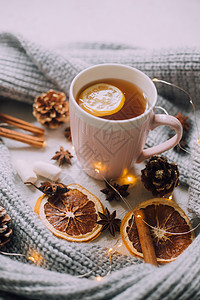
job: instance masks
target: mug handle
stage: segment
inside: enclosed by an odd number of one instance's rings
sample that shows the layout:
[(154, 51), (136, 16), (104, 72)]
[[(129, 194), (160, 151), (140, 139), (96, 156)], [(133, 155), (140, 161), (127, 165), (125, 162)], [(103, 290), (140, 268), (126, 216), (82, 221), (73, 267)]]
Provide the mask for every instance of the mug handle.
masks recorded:
[(153, 130), (159, 126), (165, 125), (169, 126), (176, 131), (176, 135), (171, 138), (168, 140), (156, 146), (146, 149), (143, 150), (138, 158), (136, 162), (139, 163), (154, 155), (159, 154), (168, 150), (172, 148), (178, 144), (182, 136), (182, 132), (183, 132), (182, 126), (179, 120), (173, 116), (167, 115), (156, 114), (154, 117), (150, 130)]

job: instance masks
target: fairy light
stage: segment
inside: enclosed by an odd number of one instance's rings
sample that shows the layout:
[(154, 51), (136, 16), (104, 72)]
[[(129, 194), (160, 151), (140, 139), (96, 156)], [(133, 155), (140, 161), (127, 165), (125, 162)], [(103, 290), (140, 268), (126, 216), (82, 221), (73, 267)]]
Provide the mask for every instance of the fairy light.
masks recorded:
[[(107, 276), (111, 273), (112, 269), (112, 256), (116, 253), (118, 248), (122, 247), (123, 244), (120, 242), (115, 248), (111, 247), (104, 254), (108, 255), (109, 263), (109, 267), (106, 274), (103, 276), (98, 276), (92, 278), (96, 280), (96, 281), (101, 282), (103, 278)], [(114, 187), (110, 182), (106, 180), (106, 179), (100, 172), (99, 165), (94, 169), (93, 169), (96, 173), (100, 174), (107, 184), (111, 186), (120, 197), (126, 205), (129, 210), (131, 210), (132, 209), (127, 201)], [(197, 229), (200, 225), (200, 222), (197, 226), (190, 230), (186, 232), (176, 233), (171, 232), (167, 232), (166, 230), (152, 226), (149, 224), (143, 219), (141, 220), (148, 226), (153, 229), (155, 229), (167, 234), (172, 235), (187, 234)], [(95, 267), (87, 273), (80, 275), (76, 276), (79, 278), (89, 277), (92, 273), (96, 271), (99, 267), (103, 265), (103, 261), (99, 261)], [(40, 260), (41, 256), (36, 252), (34, 252), (27, 258), (31, 261), (38, 264)], [(130, 230), (133, 224), (133, 217), (130, 226)], [(171, 200), (172, 199), (172, 195), (170, 195), (169, 199)], [(138, 214), (137, 217), (141, 218), (141, 215)], [(124, 238), (128, 240), (128, 235)], [(119, 238), (116, 243), (114, 244), (118, 244)], [(133, 211), (133, 216), (135, 216), (134, 212)]]
[(2, 251), (0, 251), (0, 254), (7, 256), (17, 256), (26, 257), (26, 255), (18, 253), (9, 253)]
[[(120, 197), (126, 205), (129, 210), (131, 210), (131, 208), (128, 202), (127, 202), (126, 198), (125, 198), (119, 193), (120, 192), (116, 190), (108, 180), (107, 182), (106, 178), (102, 175), (101, 175), (103, 178), (107, 183), (107, 184), (111, 186)], [(163, 229), (159, 229), (161, 231), (164, 233), (169, 234), (177, 235), (182, 234), (180, 235), (185, 234), (186, 234), (191, 232), (197, 229), (200, 225), (200, 223), (198, 223), (197, 226), (190, 230), (186, 232), (175, 233), (167, 232), (167, 231)], [(157, 227), (152, 226), (143, 219), (141, 220), (148, 226), (153, 229), (158, 229)], [(114, 249), (112, 248), (110, 248), (107, 252), (108, 254), (112, 253), (113, 254), (116, 252), (112, 250)], [(171, 200), (173, 199), (173, 197), (171, 194), (168, 199)], [(141, 215), (138, 214), (137, 217), (141, 218)], [(100, 172), (97, 168), (98, 173), (100, 173)], [(112, 254), (109, 258), (111, 259)], [(135, 216), (134, 212), (133, 215)], [(132, 225), (131, 223), (131, 225), (130, 228)]]
[(161, 110), (167, 115), (169, 115), (166, 109), (160, 106), (159, 106), (154, 107)]
[(101, 276), (97, 276), (96, 275), (95, 280), (99, 282), (102, 281), (102, 277)]
[(121, 200), (125, 203), (127, 207), (131, 210), (131, 208), (129, 204), (126, 199), (127, 198), (124, 198), (114, 186), (101, 174), (99, 169), (95, 168), (94, 171), (101, 175), (101, 176), (106, 183), (120, 196)]
[[(35, 250), (31, 249), (32, 250), (29, 250), (28, 256), (22, 254), (12, 253), (5, 253), (0, 251), (1, 254), (7, 255), (11, 255), (22, 256), (27, 257), (29, 261), (30, 261), (37, 265), (40, 265), (43, 259), (42, 255), (40, 254)], [(109, 263), (109, 267), (106, 274), (103, 276), (99, 276), (93, 277), (97, 282), (101, 282), (103, 278), (107, 276), (111, 273), (112, 269), (112, 257), (123, 244), (120, 242), (115, 248), (111, 247), (104, 254), (108, 255)], [(186, 232), (175, 233), (171, 232), (167, 232), (166, 230), (152, 226), (143, 219), (141, 220), (148, 226), (153, 229), (155, 229), (166, 234), (173, 235), (184, 235), (196, 230), (199, 226), (200, 228), (200, 223), (199, 223), (192, 229)], [(90, 276), (91, 274), (97, 270), (101, 266), (104, 264), (103, 259), (102, 261), (100, 260), (94, 268), (88, 272), (87, 273), (76, 276), (78, 278), (82, 278)], [(127, 208), (131, 210), (130, 206), (128, 205), (127, 204), (126, 199), (113, 187), (111, 183), (106, 180), (103, 175), (101, 175), (106, 182), (119, 194), (120, 198), (124, 201), (127, 206)], [(96, 168), (97, 169), (93, 169), (99, 174), (100, 170)], [(133, 224), (133, 217), (130, 226), (130, 230)], [(119, 241), (119, 239), (115, 242), (115, 246)], [(138, 214), (137, 217), (141, 218), (141, 215)], [(134, 213), (133, 211), (133, 216), (137, 216)], [(124, 239), (128, 239), (128, 235)], [(171, 194), (170, 199), (172, 199), (172, 195)]]
[(169, 232), (161, 228), (157, 227), (155, 227), (146, 222), (144, 219), (141, 220), (148, 226), (153, 229), (158, 230), (156, 231), (171, 235), (183, 235), (188, 234), (194, 231), (199, 227), (200, 227), (200, 222), (193, 228), (191, 230), (183, 232)]
[[(197, 145), (199, 145), (199, 131), (197, 122), (196, 117), (196, 110), (190, 94), (182, 88), (176, 85), (163, 80), (159, 80), (158, 78), (155, 78), (151, 80), (154, 82), (158, 82), (166, 84), (174, 87), (182, 91), (189, 97), (190, 103), (192, 106), (194, 114), (194, 120), (197, 131)], [(115, 189), (113, 185), (108, 181), (106, 179), (101, 173), (104, 168), (105, 170), (105, 166), (103, 166), (101, 162), (97, 162), (94, 166), (94, 171), (98, 174), (100, 174), (106, 183), (112, 187), (115, 192), (119, 195), (121, 199), (126, 205), (129, 210), (131, 210), (130, 204), (127, 201), (119, 192), (119, 191)], [(132, 174), (128, 173), (129, 172), (126, 168), (120, 179), (124, 184), (135, 184), (137, 180), (137, 177)], [(152, 226), (142, 219), (144, 223), (148, 226), (153, 229), (156, 229), (164, 233), (172, 235), (187, 234), (197, 229), (200, 225), (200, 223), (199, 223), (192, 229), (186, 232), (177, 233), (169, 232), (163, 229)], [(111, 273), (112, 267), (112, 257), (116, 250), (122, 246), (122, 243), (118, 244), (114, 250), (111, 246), (105, 253), (110, 256), (109, 257), (109, 269), (107, 273), (104, 277)], [(40, 264), (42, 260), (42, 256), (36, 251), (32, 251), (32, 253), (29, 253), (28, 258), (29, 260), (38, 265)], [(82, 275), (76, 276), (80, 278), (88, 276), (97, 269), (100, 265), (99, 262), (91, 271)], [(95, 276), (95, 280), (99, 282), (101, 281), (103, 277), (99, 276)], [(12, 253), (14, 254), (5, 254), (8, 255), (13, 255), (26, 256), (22, 254), (18, 254)], [(158, 107), (156, 108), (161, 108), (164, 112), (164, 113), (168, 114), (168, 113), (164, 108)], [(170, 195), (168, 199), (172, 201), (172, 195)], [(180, 148), (189, 153), (186, 149), (183, 149), (180, 145)], [(72, 146), (72, 150), (75, 150), (74, 146)], [(141, 215), (136, 216), (140, 218), (141, 218)], [(133, 224), (130, 224), (130, 229), (132, 225)], [(133, 215), (135, 216), (134, 213), (133, 211)], [(127, 237), (125, 238), (128, 238), (128, 234)], [(0, 253), (4, 254), (3, 252)], [(133, 218), (132, 221), (133, 223)]]
[(42, 261), (44, 260), (41, 254), (39, 254), (36, 250), (30, 249), (29, 250), (27, 255), (18, 253), (9, 253), (1, 251), (0, 250), (0, 254), (7, 256), (16, 256), (23, 257), (27, 259), (38, 266), (41, 265)]
[(111, 248), (108, 249), (107, 253), (110, 254), (113, 250), (112, 246)]
[(126, 168), (124, 168), (124, 169), (121, 176), (120, 176), (118, 180), (120, 183), (121, 184), (130, 184), (135, 185), (137, 180), (137, 177), (133, 174)]
[(153, 78), (152, 81), (155, 82), (159, 81), (158, 78)]
[(97, 171), (98, 175), (101, 171), (102, 172), (106, 170), (106, 166), (101, 163), (103, 162), (98, 161), (100, 162), (95, 162), (94, 165), (94, 169), (96, 173)]
[[(28, 260), (37, 265), (40, 265), (43, 260), (42, 255), (35, 250), (31, 249), (28, 253), (28, 256), (23, 254), (13, 253), (7, 253), (0, 250), (0, 253), (4, 255), (15, 256), (19, 256), (26, 257)], [(155, 78), (151, 81), (163, 83), (175, 87), (182, 91), (188, 96), (190, 100), (190, 104), (192, 105), (194, 114), (195, 123), (197, 131), (197, 145), (199, 145), (199, 133), (198, 126), (196, 118), (196, 110), (193, 102), (191, 97), (188, 92), (176, 85), (157, 78)], [(102, 177), (113, 190), (118, 194), (129, 210), (131, 210), (130, 206), (126, 199), (117, 191), (111, 183), (107, 181), (105, 177), (101, 173), (104, 167), (101, 162), (97, 162), (94, 166), (94, 171), (102, 176)], [(114, 249), (111, 247), (104, 253), (109, 256), (109, 269), (105, 276), (97, 276), (94, 278), (97, 282), (101, 282), (103, 278), (111, 272), (112, 268), (112, 255), (116, 252), (118, 248), (122, 247), (123, 244), (120, 242)], [(152, 226), (143, 219), (142, 220), (145, 224), (151, 228), (170, 235), (182, 235), (190, 233), (200, 227), (200, 222), (195, 227), (190, 230), (186, 232), (167, 232), (166, 230)], [(137, 177), (129, 173), (127, 169), (124, 169), (124, 173), (122, 175), (121, 180), (125, 184), (133, 184), (137, 181)], [(96, 270), (101, 266), (99, 261), (93, 269), (86, 273), (78, 276), (76, 276), (80, 278), (88, 276), (92, 274)], [(163, 110), (167, 114), (168, 114), (166, 110), (161, 107), (156, 107)], [(138, 213), (137, 218), (143, 218)], [(131, 229), (133, 222), (133, 217), (130, 226)], [(172, 200), (172, 195), (167, 199)], [(74, 146), (72, 146), (72, 150), (75, 150)], [(184, 151), (189, 152), (184, 149), (181, 147)], [(128, 239), (128, 235), (124, 238)], [(132, 216), (135, 216), (134, 211)], [(115, 243), (117, 244), (119, 240)], [(103, 265), (103, 262), (100, 263)]]
[(117, 189), (115, 189), (113, 185), (108, 181), (107, 180), (102, 174), (102, 176), (103, 178), (106, 183), (120, 196), (121, 200), (125, 203), (129, 210), (130, 209), (131, 211), (131, 206), (130, 205), (127, 201), (126, 198), (125, 198), (121, 195)]
[[(152, 81), (155, 82), (161, 83), (177, 88), (179, 90), (180, 90), (188, 96), (190, 104), (192, 105), (194, 115), (194, 119), (195, 125), (197, 132), (197, 145), (199, 145), (199, 130), (197, 120), (196, 113), (196, 109), (191, 96), (186, 90), (181, 87), (180, 87), (175, 84), (162, 80), (161, 80), (157, 78), (153, 78)], [(189, 152), (187, 151), (181, 147), (179, 148), (183, 149), (185, 152)]]
[(128, 168), (124, 168), (124, 169), (121, 176), (123, 177), (127, 175), (128, 173)]
[(131, 174), (126, 175), (125, 177), (121, 177), (119, 180), (121, 184), (130, 184), (135, 185), (137, 181), (137, 177)]
[[(103, 276), (90, 277), (98, 281), (101, 281), (102, 279), (110, 274), (112, 269), (112, 258), (111, 260), (113, 253), (113, 249), (112, 247), (110, 248), (106, 251), (105, 251), (104, 255), (107, 257), (108, 255), (109, 262), (109, 266), (107, 271), (105, 275)], [(78, 278), (82, 278), (87, 277), (89, 276), (104, 264), (104, 260), (98, 260), (98, 262), (89, 272), (79, 275), (75, 276)]]
[(118, 248), (122, 247), (122, 243), (121, 243), (116, 247)]
[(27, 259), (37, 265), (40, 265), (43, 259), (42, 255), (35, 250), (31, 249), (30, 249), (28, 253)]

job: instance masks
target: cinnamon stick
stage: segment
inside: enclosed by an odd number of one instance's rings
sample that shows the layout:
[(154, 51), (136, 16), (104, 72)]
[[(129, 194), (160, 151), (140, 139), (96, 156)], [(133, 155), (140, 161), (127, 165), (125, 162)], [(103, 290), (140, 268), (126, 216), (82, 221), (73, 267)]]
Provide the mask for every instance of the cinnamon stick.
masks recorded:
[(34, 136), (28, 135), (14, 131), (5, 128), (1, 128), (0, 126), (0, 136), (11, 139), (25, 143), (30, 145), (34, 147), (40, 148), (44, 146), (45, 142), (43, 138)]
[(136, 225), (137, 227), (139, 238), (143, 254), (145, 263), (149, 263), (157, 267), (158, 267), (158, 265), (154, 247), (149, 228), (145, 223), (143, 220), (145, 220), (145, 215), (144, 210), (140, 209), (141, 210), (137, 210), (134, 212)]
[(0, 121), (1, 121), (19, 128), (32, 133), (39, 136), (43, 136), (44, 134), (44, 129), (43, 129), (31, 124), (31, 123), (25, 121), (8, 115), (1, 113), (0, 114)]

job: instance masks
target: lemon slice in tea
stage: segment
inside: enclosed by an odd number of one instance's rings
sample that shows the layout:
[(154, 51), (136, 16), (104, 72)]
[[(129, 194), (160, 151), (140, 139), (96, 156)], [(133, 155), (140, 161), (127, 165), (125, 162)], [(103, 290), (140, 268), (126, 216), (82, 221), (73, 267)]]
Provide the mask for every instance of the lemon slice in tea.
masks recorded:
[(127, 213), (122, 221), (120, 230), (123, 242), (131, 254), (143, 258), (143, 255), (139, 238), (136, 225), (134, 218), (134, 211), (141, 209), (143, 209), (145, 214), (146, 220), (145, 220), (149, 227), (158, 263), (167, 263), (172, 261), (176, 259), (191, 243), (194, 238), (194, 232), (189, 232), (192, 228), (191, 224), (187, 216), (181, 208), (174, 202), (167, 199), (161, 198), (156, 198), (145, 201), (138, 205), (132, 210)]
[(58, 237), (74, 242), (87, 242), (94, 239), (100, 234), (102, 226), (96, 223), (99, 219), (98, 212), (104, 213), (103, 207), (99, 199), (92, 194), (87, 190), (81, 186), (77, 184), (72, 184), (67, 186), (70, 190), (59, 197), (44, 195), (39, 198), (36, 203), (34, 211), (38, 214), (41, 220), (44, 224), (52, 233)]
[(122, 91), (116, 87), (110, 84), (104, 83), (99, 83), (91, 86), (85, 89), (80, 95), (78, 100), (78, 104), (86, 111), (91, 114), (95, 116), (104, 116), (113, 114), (119, 111), (123, 106), (125, 101), (125, 97)]

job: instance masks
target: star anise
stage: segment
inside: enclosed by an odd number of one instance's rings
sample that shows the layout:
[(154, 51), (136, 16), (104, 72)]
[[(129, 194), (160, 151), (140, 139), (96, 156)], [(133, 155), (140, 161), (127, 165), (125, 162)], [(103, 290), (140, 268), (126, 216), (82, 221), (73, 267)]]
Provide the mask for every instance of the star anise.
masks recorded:
[(104, 214), (100, 212), (98, 213), (101, 220), (97, 221), (97, 225), (98, 224), (102, 225), (102, 227), (101, 231), (109, 230), (113, 237), (114, 235), (115, 237), (115, 232), (118, 231), (120, 231), (120, 227), (121, 221), (120, 219), (116, 218), (116, 210), (111, 213), (110, 214), (109, 209), (108, 211), (107, 207)]
[(65, 137), (66, 137), (68, 141), (72, 141), (71, 132), (70, 126), (69, 128), (68, 126), (65, 130)]
[(72, 156), (71, 154), (68, 150), (64, 150), (64, 149), (61, 145), (60, 150), (61, 151), (56, 151), (54, 156), (50, 159), (57, 160), (59, 164), (59, 166), (60, 166), (66, 163), (69, 164), (71, 164), (71, 158), (73, 158), (73, 154)]
[(129, 186), (128, 184), (126, 185), (121, 185), (114, 183), (115, 184), (107, 183), (105, 180), (106, 188), (103, 189), (99, 191), (103, 192), (102, 193), (106, 194), (106, 200), (110, 201), (115, 200), (120, 201), (121, 199), (120, 194), (123, 197), (125, 197), (129, 195), (129, 191), (128, 193), (127, 190)]
[(188, 131), (190, 126), (190, 125), (188, 121), (188, 116), (183, 116), (179, 111), (175, 117), (180, 121), (181, 125), (182, 123), (183, 130)]
[(67, 192), (69, 190), (66, 185), (57, 182), (53, 183), (46, 181), (47, 182), (42, 182), (38, 188), (35, 184), (34, 184), (30, 182), (25, 182), (25, 184), (30, 184), (34, 186), (36, 188), (42, 192), (47, 195), (60, 195)]

